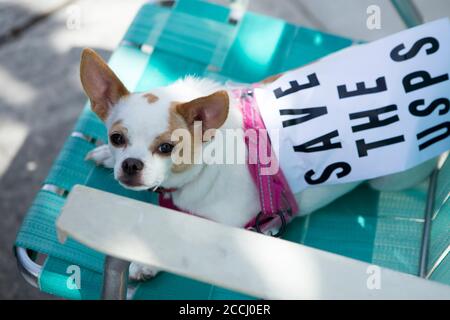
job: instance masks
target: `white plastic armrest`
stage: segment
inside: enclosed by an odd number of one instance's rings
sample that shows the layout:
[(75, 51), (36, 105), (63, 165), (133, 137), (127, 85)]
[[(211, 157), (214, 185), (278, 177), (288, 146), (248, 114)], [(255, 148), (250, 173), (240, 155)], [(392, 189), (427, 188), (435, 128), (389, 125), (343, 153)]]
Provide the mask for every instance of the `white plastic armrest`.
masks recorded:
[(382, 268), (334, 254), (237, 228), (229, 227), (200, 218), (82, 186), (76, 186), (70, 194), (57, 222), (60, 238), (62, 242), (67, 235), (90, 247), (106, 254), (126, 260), (149, 264), (169, 272), (265, 299), (450, 299), (450, 287), (414, 276)]

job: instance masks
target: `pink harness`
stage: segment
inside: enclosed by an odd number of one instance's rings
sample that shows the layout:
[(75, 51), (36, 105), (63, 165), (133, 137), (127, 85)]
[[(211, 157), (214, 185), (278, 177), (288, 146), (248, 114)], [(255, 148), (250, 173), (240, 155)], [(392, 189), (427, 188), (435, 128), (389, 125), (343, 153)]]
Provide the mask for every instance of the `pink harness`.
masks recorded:
[[(248, 167), (259, 194), (261, 212), (244, 226), (246, 229), (255, 230), (261, 233), (265, 233), (274, 229), (279, 231), (273, 236), (280, 236), (283, 232), (287, 223), (299, 212), (297, 203), (280, 168), (275, 175), (264, 175), (260, 174), (262, 169), (274, 164), (263, 164), (260, 160), (260, 152), (248, 152), (249, 156)], [(238, 105), (242, 112), (243, 116), (243, 130), (254, 129), (258, 134), (255, 139), (246, 135), (246, 144), (248, 150), (259, 150), (261, 140), (259, 137), (262, 131), (267, 135), (266, 129), (255, 99), (254, 99), (252, 89), (246, 88), (242, 89), (235, 89), (231, 91), (234, 98), (239, 101)], [(181, 211), (174, 204), (170, 196), (163, 192), (159, 197), (159, 202), (161, 206)], [(266, 154), (273, 152), (268, 135), (265, 140)]]

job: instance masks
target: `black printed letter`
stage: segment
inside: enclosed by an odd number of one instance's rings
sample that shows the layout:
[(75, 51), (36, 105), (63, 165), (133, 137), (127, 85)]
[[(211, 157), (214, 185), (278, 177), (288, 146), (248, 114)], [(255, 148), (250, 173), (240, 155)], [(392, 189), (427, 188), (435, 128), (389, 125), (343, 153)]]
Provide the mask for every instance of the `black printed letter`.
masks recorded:
[(448, 121), (443, 123), (423, 131), (423, 132), (417, 134), (417, 139), (420, 140), (428, 135), (433, 133), (442, 129), (444, 129), (447, 131), (442, 134), (431, 139), (430, 140), (419, 145), (419, 150), (421, 151), (437, 142), (438, 142), (450, 136), (450, 121), (449, 123)]
[[(433, 79), (427, 71), (418, 71), (412, 73), (408, 75), (403, 79), (403, 83), (404, 89), (406, 93), (424, 88), (425, 87), (449, 80), (448, 73), (434, 78)], [(413, 84), (413, 80), (418, 80), (416, 79), (420, 79), (420, 81), (416, 81)]]
[[(297, 152), (303, 152), (308, 153), (315, 152), (324, 151), (337, 148), (342, 148), (342, 146), (340, 142), (334, 143), (331, 142), (331, 139), (339, 136), (339, 134), (337, 130), (336, 130), (322, 136), (300, 145), (296, 146), (294, 146), (294, 151)], [(322, 143), (322, 145), (314, 147), (313, 146), (320, 143)]]
[(393, 61), (400, 62), (408, 60), (415, 57), (426, 44), (431, 44), (431, 48), (426, 49), (427, 56), (436, 52), (437, 52), (439, 48), (439, 44), (438, 40), (432, 37), (427, 37), (417, 41), (409, 51), (404, 54), (400, 54), (399, 52), (405, 49), (405, 45), (401, 44), (394, 48), (391, 52), (390, 56)]
[(398, 115), (394, 115), (388, 118), (381, 120), (379, 119), (379, 115), (385, 113), (391, 112), (397, 110), (397, 105), (390, 105), (388, 106), (372, 110), (365, 111), (361, 112), (353, 113), (349, 115), (350, 120), (353, 120), (361, 118), (368, 117), (370, 122), (364, 124), (352, 126), (352, 131), (357, 132), (370, 129), (388, 125), (393, 123), (399, 121)]
[(285, 127), (291, 126), (302, 123), (321, 116), (327, 114), (327, 110), (326, 106), (322, 106), (324, 107), (307, 108), (301, 109), (281, 109), (280, 111), (280, 115), (295, 115), (306, 114), (305, 116), (292, 119), (286, 120), (282, 122), (284, 128)]
[(424, 99), (420, 99), (412, 102), (409, 106), (409, 110), (411, 114), (415, 116), (422, 117), (430, 115), (436, 108), (442, 105), (444, 107), (439, 110), (439, 115), (442, 115), (447, 114), (450, 108), (450, 103), (448, 99), (446, 98), (441, 98), (434, 101), (427, 107), (422, 110), (419, 110), (418, 107), (421, 106), (425, 104), (425, 100)]
[(402, 136), (398, 136), (396, 137), (383, 140), (370, 143), (366, 144), (364, 140), (365, 139), (357, 140), (356, 142), (359, 158), (364, 157), (368, 155), (367, 151), (371, 149), (379, 148), (385, 146), (403, 142), (405, 141), (403, 134)]
[(304, 177), (306, 182), (311, 185), (315, 185), (323, 183), (328, 180), (332, 173), (337, 170), (341, 168), (341, 172), (337, 173), (336, 175), (339, 179), (344, 177), (348, 175), (351, 171), (351, 167), (348, 163), (344, 162), (338, 162), (330, 165), (326, 167), (324, 171), (318, 179), (315, 180), (311, 178), (315, 174), (314, 170), (310, 170), (306, 172)]
[(276, 98), (278, 99), (285, 96), (296, 92), (302, 90), (321, 85), (320, 84), (316, 74), (314, 73), (307, 76), (309, 83), (304, 84), (300, 85), (298, 84), (297, 80), (291, 81), (289, 83), (291, 87), (288, 89), (284, 91), (280, 88), (278, 88), (273, 91)]
[(376, 86), (371, 88), (366, 88), (365, 83), (363, 82), (358, 82), (356, 85), (357, 90), (353, 91), (347, 91), (346, 85), (340, 85), (337, 87), (340, 100), (341, 99), (357, 96), (376, 93), (384, 91), (388, 90), (387, 89), (387, 87), (385, 77), (381, 77), (377, 79), (376, 80)]

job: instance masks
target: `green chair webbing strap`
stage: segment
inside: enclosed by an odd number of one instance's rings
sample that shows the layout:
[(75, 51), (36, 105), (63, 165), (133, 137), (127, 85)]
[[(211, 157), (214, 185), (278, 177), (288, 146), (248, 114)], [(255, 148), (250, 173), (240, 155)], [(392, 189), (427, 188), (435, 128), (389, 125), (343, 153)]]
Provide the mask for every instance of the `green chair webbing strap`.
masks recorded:
[[(99, 299), (101, 295), (101, 289), (103, 281), (103, 274), (82, 267), (78, 269), (78, 265), (53, 257), (49, 257), (45, 264), (45, 270), (39, 279), (39, 283), (41, 290), (54, 295), (61, 296), (71, 299)], [(251, 297), (197, 281), (167, 273), (160, 273), (151, 281), (139, 284), (132, 298), (137, 300), (144, 299), (199, 299), (203, 300), (208, 299), (254, 299)], [(136, 285), (132, 283), (131, 286)]]
[(43, 271), (38, 279), (38, 283), (41, 290), (50, 294), (71, 299), (79, 300), (80, 299), (99, 299), (101, 295), (101, 290), (103, 282), (103, 276), (101, 272), (96, 272), (84, 267), (80, 266), (72, 261), (70, 262), (51, 256), (46, 259)]
[(197, 2), (185, 1), (176, 2), (172, 10), (162, 7), (144, 6), (128, 30), (124, 38), (124, 42), (148, 51), (157, 48), (169, 54), (182, 54), (184, 58), (206, 65), (210, 64), (217, 68), (221, 67), (238, 30), (238, 25), (227, 23), (229, 10), (223, 7), (202, 3), (201, 6), (214, 11), (206, 15), (205, 8), (197, 15), (192, 14), (198, 6)]
[(295, 220), (286, 232), (286, 239), (292, 241), (379, 265), (414, 274), (417, 273), (423, 221), (424, 200), (426, 196), (426, 183), (403, 192), (388, 193), (375, 191), (364, 185), (345, 195), (328, 206), (319, 210), (312, 215)]
[(302, 27), (295, 26), (278, 19), (270, 18), (249, 12), (245, 14), (241, 21), (236, 25), (228, 23), (229, 9), (199, 1), (185, 0), (178, 1), (172, 10), (164, 8), (147, 5), (142, 8), (125, 35), (123, 42), (141, 48), (146, 46), (170, 56), (179, 56), (203, 66), (203, 75), (222, 80), (231, 80), (246, 82), (256, 82), (269, 75), (281, 72), (313, 61), (330, 53), (353, 44), (351, 40)]

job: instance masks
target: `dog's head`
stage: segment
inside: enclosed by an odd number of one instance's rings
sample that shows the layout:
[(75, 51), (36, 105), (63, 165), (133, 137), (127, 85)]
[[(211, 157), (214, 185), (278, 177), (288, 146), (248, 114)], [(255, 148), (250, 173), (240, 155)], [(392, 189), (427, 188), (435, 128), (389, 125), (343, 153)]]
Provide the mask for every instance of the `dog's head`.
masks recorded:
[[(189, 85), (193, 80), (189, 79), (143, 93), (130, 93), (120, 80), (101, 58), (93, 50), (85, 49), (82, 54), (80, 73), (82, 85), (90, 100), (92, 109), (104, 122), (108, 131), (109, 145), (115, 161), (114, 176), (124, 187), (136, 190), (143, 190), (160, 186), (167, 188), (179, 187), (193, 179), (201, 170), (201, 165), (195, 165), (193, 159), (197, 150), (196, 145), (204, 140), (195, 141), (194, 136), (195, 127), (194, 122), (201, 121), (203, 132), (210, 129), (214, 130), (222, 126), (228, 116), (229, 102), (228, 94), (209, 82), (203, 84), (197, 80), (197, 86)], [(173, 141), (173, 133), (178, 130), (184, 130), (190, 133), (189, 138), (184, 137), (178, 141)], [(185, 150), (191, 150), (190, 161), (173, 161), (177, 156), (186, 158)], [(187, 144), (191, 144), (189, 148), (185, 148)]]

